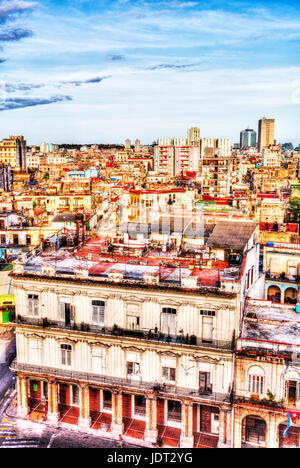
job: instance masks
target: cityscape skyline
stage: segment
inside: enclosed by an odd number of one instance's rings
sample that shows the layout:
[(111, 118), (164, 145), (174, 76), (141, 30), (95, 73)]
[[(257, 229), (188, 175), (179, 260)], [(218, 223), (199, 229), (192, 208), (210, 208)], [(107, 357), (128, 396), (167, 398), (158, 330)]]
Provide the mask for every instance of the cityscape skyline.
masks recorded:
[(146, 144), (164, 136), (181, 136), (182, 130), (197, 125), (205, 137), (230, 137), (233, 143), (239, 141), (239, 132), (251, 122), (256, 122), (264, 115), (277, 120), (276, 140), (298, 143), (300, 70), (299, 59), (299, 6), (290, 1), (283, 6), (275, 0), (265, 2), (264, 7), (257, 1), (200, 2), (196, 1), (145, 1), (131, 0), (84, 2), (45, 0), (36, 2), (13, 0), (1, 0), (0, 13), (3, 29), (0, 39), (2, 48), (1, 55), (0, 109), (2, 117), (2, 134), (26, 134), (29, 145), (45, 140), (59, 143), (72, 142), (122, 142), (127, 138), (139, 138)]

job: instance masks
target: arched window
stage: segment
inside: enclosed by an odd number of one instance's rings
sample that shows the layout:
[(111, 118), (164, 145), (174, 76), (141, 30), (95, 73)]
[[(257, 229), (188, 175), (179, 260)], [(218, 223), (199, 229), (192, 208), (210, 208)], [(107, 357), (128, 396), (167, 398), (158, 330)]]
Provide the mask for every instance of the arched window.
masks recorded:
[(248, 371), (248, 392), (251, 394), (263, 394), (264, 392), (265, 378), (263, 369), (257, 366), (252, 366)]

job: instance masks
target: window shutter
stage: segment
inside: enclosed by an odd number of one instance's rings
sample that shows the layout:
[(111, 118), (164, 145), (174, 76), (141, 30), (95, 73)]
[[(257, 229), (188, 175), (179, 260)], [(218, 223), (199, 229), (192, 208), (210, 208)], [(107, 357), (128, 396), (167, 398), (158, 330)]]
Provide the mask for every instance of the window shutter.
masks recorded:
[(67, 365), (70, 366), (71, 366), (71, 355), (72, 351), (70, 350), (68, 350), (67, 353)]
[(99, 324), (104, 326), (104, 320), (105, 316), (104, 318), (105, 310), (105, 304), (104, 302), (100, 305), (99, 310)]
[(168, 314), (164, 314), (163, 312), (161, 320), (161, 326), (162, 332), (163, 334), (167, 334), (168, 332)]
[(98, 324), (98, 310), (97, 306), (93, 305), (93, 307), (92, 320), (94, 324)]
[(74, 322), (74, 310), (75, 308), (72, 304), (70, 307), (70, 316), (71, 322)]
[(38, 316), (39, 314), (39, 302), (38, 298), (35, 298), (33, 301), (33, 311), (35, 316)]
[(60, 320), (63, 321), (65, 320), (65, 303), (61, 302), (60, 305)]

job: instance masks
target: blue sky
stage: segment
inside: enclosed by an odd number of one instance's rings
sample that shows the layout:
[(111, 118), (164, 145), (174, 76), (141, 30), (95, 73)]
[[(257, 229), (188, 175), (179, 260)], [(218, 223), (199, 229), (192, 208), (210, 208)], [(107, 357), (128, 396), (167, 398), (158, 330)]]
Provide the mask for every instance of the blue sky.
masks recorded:
[(29, 143), (54, 142), (94, 143), (123, 142), (125, 138), (140, 138), (145, 145), (160, 137), (186, 136), (187, 127), (199, 125), (203, 137), (231, 137), (234, 142), (239, 141), (239, 131), (249, 126), (256, 129), (258, 119), (264, 116), (276, 119), (276, 138), (280, 141), (300, 142), (300, 1), (288, 0), (284, 2), (269, 0), (262, 1), (142, 0), (0, 0), (0, 101), (1, 137), (13, 134), (23, 134)]

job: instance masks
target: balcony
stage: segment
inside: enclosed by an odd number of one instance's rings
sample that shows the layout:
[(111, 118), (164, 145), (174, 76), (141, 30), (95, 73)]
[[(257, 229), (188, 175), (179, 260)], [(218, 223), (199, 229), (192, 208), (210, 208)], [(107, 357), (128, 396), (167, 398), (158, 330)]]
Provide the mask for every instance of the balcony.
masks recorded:
[(98, 384), (102, 386), (107, 386), (107, 388), (116, 387), (122, 387), (125, 391), (133, 390), (153, 391), (158, 395), (166, 395), (174, 397), (191, 397), (203, 401), (226, 403), (230, 403), (230, 394), (226, 393), (219, 393), (213, 392), (209, 394), (204, 394), (197, 389), (193, 389), (170, 385), (161, 384), (156, 382), (144, 382), (141, 378), (135, 379), (116, 377), (112, 377), (105, 375), (94, 374), (91, 372), (85, 372), (55, 368), (44, 366), (36, 366), (29, 364), (20, 363), (13, 361), (10, 366), (10, 369), (15, 372), (23, 372), (34, 377), (41, 376), (48, 378), (52, 378), (83, 382), (92, 385)]
[(281, 400), (277, 401), (273, 401), (266, 398), (255, 398), (255, 396), (251, 396), (253, 397), (236, 397), (234, 401), (235, 405), (236, 404), (247, 406), (252, 405), (256, 406), (260, 409), (265, 408), (268, 410), (281, 411), (279, 412), (287, 411), (285, 410), (286, 404)]
[(125, 329), (121, 328), (116, 325), (113, 327), (105, 327), (98, 325), (82, 323), (78, 324), (74, 323), (67, 324), (59, 321), (54, 322), (44, 318), (44, 319), (22, 316), (18, 315), (16, 319), (12, 322), (17, 325), (32, 326), (45, 329), (55, 329), (66, 330), (76, 332), (80, 332), (97, 335), (105, 336), (131, 338), (146, 341), (164, 343), (174, 345), (200, 347), (217, 349), (232, 350), (233, 345), (232, 341), (218, 340), (213, 340), (209, 341), (203, 340), (194, 335), (170, 335), (164, 334), (156, 330), (139, 330)]
[(298, 285), (300, 281), (300, 277), (299, 276), (291, 277), (287, 277), (285, 273), (279, 274), (273, 274), (269, 272), (271, 271), (267, 271), (265, 277), (266, 282), (277, 283), (287, 283), (299, 286)]

